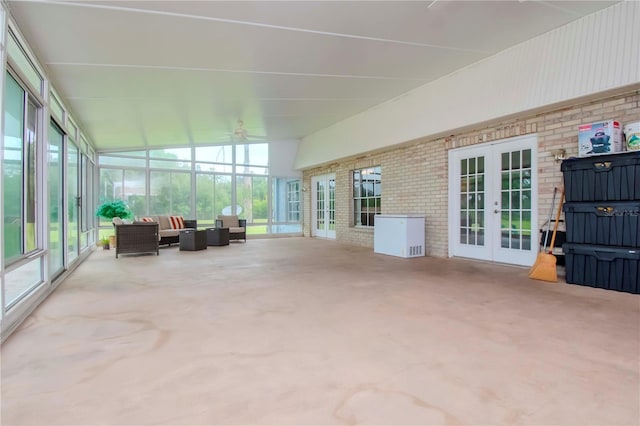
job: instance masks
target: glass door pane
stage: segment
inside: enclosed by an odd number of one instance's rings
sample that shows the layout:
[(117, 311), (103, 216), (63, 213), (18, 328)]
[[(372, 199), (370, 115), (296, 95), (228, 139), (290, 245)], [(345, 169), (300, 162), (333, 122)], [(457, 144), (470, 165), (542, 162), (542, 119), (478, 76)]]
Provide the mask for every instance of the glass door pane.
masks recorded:
[(501, 243), (501, 248), (530, 251), (532, 243), (531, 186), (532, 182), (531, 157), (531, 149), (506, 152), (501, 153), (501, 221), (500, 225)]
[(67, 159), (67, 213), (68, 235), (67, 248), (70, 262), (78, 256), (79, 244), (79, 211), (78, 207), (79, 191), (78, 185), (79, 173), (78, 149), (73, 142), (68, 142)]
[(323, 233), (326, 231), (325, 226), (325, 188), (324, 181), (318, 180), (316, 183), (316, 228), (319, 232)]
[(485, 160), (484, 156), (466, 158), (460, 159), (460, 171), (459, 175), (460, 189), (460, 203), (459, 212), (460, 216), (459, 231), (459, 243), (464, 245), (485, 246)]
[(330, 178), (328, 181), (328, 192), (329, 190), (328, 199), (329, 201), (327, 206), (328, 224), (328, 231), (335, 233), (336, 228), (335, 217), (336, 219), (335, 208), (335, 178)]
[(63, 269), (64, 265), (64, 227), (63, 204), (63, 170), (62, 163), (63, 135), (61, 130), (55, 123), (51, 122), (49, 128), (48, 159), (48, 174), (49, 230), (49, 240), (48, 244), (49, 250), (49, 276), (52, 278), (59, 274)]

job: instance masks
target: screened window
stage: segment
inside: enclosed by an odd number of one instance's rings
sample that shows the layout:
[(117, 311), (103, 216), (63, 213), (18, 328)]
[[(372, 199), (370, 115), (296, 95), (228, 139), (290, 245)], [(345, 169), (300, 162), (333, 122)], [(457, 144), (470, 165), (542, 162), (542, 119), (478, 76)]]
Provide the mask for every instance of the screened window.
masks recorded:
[(378, 166), (353, 171), (353, 199), (354, 211), (353, 224), (356, 226), (370, 227), (374, 226), (374, 216), (381, 213), (381, 168)]
[(39, 108), (11, 74), (6, 73), (5, 100), (5, 122), (3, 172), (4, 219), (4, 257), (5, 263), (36, 249), (37, 223), (36, 197), (37, 193), (37, 136)]
[(267, 177), (259, 176), (237, 176), (236, 181), (237, 209), (237, 213), (240, 218), (246, 219), (248, 224), (260, 225), (253, 228), (252, 233), (266, 233), (268, 217), (267, 212)]
[(226, 214), (230, 214), (232, 202), (232, 177), (229, 175), (218, 175), (206, 173), (198, 173), (196, 176), (196, 217), (200, 227), (215, 227), (215, 219), (219, 215)]
[(168, 214), (181, 215), (185, 217), (192, 217), (191, 212), (191, 174), (183, 172), (159, 171), (150, 171), (150, 214), (158, 215), (161, 214)]

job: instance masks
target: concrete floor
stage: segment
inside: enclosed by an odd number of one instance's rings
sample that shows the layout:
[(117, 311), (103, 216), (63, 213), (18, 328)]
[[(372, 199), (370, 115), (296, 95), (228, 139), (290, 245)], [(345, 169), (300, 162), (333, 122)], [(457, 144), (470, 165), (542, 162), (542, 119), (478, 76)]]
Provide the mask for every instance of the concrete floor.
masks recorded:
[(161, 249), (160, 256), (123, 256), (116, 261), (113, 251), (96, 251), (2, 346), (2, 425), (284, 424), (295, 425), (370, 424), (414, 425), (434, 424), (637, 425), (640, 421), (640, 296), (564, 284), (552, 284), (528, 280), (526, 269), (455, 259), (403, 259), (373, 254), (372, 250), (321, 240), (294, 238), (249, 241), (199, 252), (179, 252), (176, 247)]

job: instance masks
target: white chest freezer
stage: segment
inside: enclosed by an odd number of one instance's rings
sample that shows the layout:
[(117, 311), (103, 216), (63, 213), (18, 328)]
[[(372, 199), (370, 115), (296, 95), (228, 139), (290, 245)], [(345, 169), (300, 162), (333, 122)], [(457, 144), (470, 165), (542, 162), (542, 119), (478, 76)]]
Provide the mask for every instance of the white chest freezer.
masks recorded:
[(425, 217), (418, 215), (384, 214), (375, 216), (374, 233), (374, 252), (377, 253), (407, 258), (425, 256)]

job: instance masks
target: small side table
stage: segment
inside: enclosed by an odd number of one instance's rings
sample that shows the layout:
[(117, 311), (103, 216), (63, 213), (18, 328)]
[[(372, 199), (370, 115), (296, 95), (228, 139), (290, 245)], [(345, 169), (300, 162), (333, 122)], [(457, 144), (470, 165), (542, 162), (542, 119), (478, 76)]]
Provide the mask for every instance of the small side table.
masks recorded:
[(204, 230), (187, 229), (187, 230), (180, 231), (179, 242), (179, 251), (194, 251), (207, 249), (207, 232)]
[(224, 246), (229, 245), (229, 228), (206, 228), (206, 241), (208, 246)]

